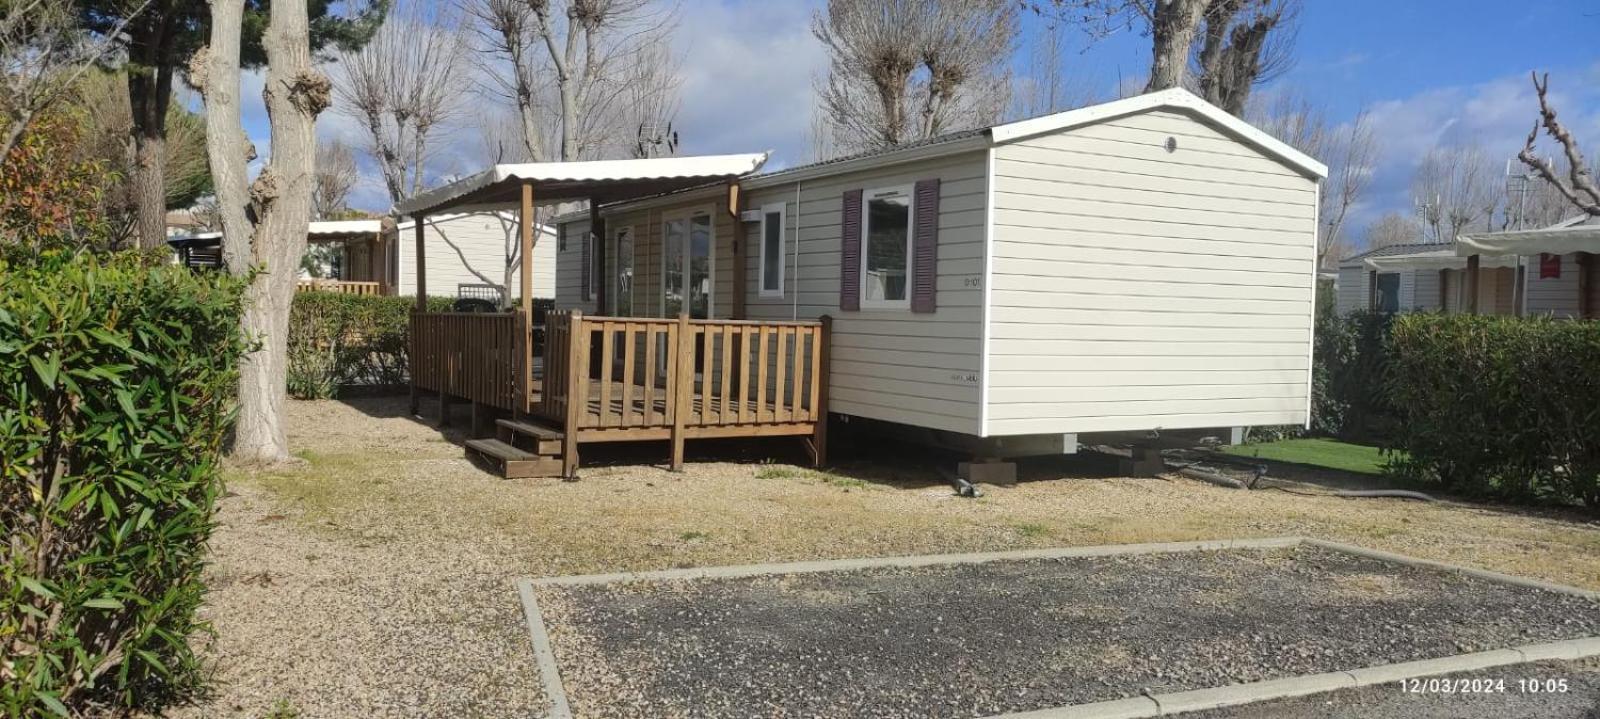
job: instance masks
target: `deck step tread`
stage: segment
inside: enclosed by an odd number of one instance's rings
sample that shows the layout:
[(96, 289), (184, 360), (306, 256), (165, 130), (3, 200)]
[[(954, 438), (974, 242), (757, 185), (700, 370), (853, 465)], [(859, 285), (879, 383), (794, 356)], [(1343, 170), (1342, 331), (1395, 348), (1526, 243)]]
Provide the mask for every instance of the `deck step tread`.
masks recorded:
[(467, 448), (501, 461), (535, 461), (540, 459), (539, 455), (514, 447), (497, 439), (472, 439), (465, 442)]
[(565, 438), (562, 430), (540, 424), (508, 419), (499, 419), (495, 422), (500, 426), (511, 430), (517, 433), (545, 440), (559, 440)]

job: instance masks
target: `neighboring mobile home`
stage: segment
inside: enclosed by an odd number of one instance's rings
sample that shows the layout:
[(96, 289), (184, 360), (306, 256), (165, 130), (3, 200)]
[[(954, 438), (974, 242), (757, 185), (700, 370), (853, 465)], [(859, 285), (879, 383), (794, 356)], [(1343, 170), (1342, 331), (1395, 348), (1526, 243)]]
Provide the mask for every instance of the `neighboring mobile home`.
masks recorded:
[[(1581, 217), (1536, 230), (1463, 234), (1459, 242), (1398, 245), (1362, 253), (1341, 261), (1337, 307), (1342, 314), (1364, 308), (1388, 312), (1424, 311), (1566, 318), (1593, 318), (1600, 299), (1600, 282), (1595, 281), (1594, 251), (1600, 251), (1600, 225)], [(1469, 255), (1477, 255), (1477, 279), (1472, 280)], [(1473, 248), (1493, 245), (1492, 253)]]
[[(513, 213), (483, 211), (447, 214), (428, 218), (425, 226), (430, 240), (425, 246), (424, 264), (430, 293), (436, 296), (493, 298), (497, 303), (516, 294), (504, 295), (507, 278), (517, 278), (517, 265), (506, 260), (516, 255), (518, 222)], [(333, 276), (325, 279), (302, 278), (299, 288), (373, 295), (414, 295), (416, 284), (416, 244), (397, 240), (414, 237), (414, 221), (406, 221), (385, 231), (383, 220), (312, 221), (308, 227), (307, 245), (335, 245), (339, 250), (332, 262)], [(178, 262), (197, 268), (221, 267), (221, 232), (205, 232), (168, 240)], [(533, 297), (543, 299), (555, 297), (555, 231), (541, 224), (534, 243)]]
[(801, 320), (832, 317), (828, 410), (842, 416), (923, 428), (991, 454), (1072, 451), (1078, 442), (1127, 433), (1305, 423), (1308, 416), (1317, 196), (1323, 165), (1185, 91), (1171, 90), (1014, 123), (948, 135), (916, 145), (739, 178), (734, 194), (720, 183), (600, 206), (601, 243), (591, 244), (589, 218), (560, 220), (556, 307), (609, 316)]

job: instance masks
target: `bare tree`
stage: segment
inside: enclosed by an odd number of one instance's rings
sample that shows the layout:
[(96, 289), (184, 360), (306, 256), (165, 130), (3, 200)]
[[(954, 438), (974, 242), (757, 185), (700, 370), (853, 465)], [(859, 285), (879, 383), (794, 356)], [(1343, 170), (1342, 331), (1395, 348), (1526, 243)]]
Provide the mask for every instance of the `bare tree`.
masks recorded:
[(469, 12), (477, 21), (481, 73), (489, 90), (512, 103), (521, 126), (522, 154), (535, 162), (555, 158), (565, 161), (636, 153), (641, 107), (646, 115), (666, 110), (675, 114), (679, 64), (666, 50), (666, 40), (677, 24), (675, 9), (657, 0), (466, 0)]
[(1017, 31), (1016, 4), (1008, 0), (830, 0), (825, 11), (819, 11), (813, 19), (813, 32), (830, 54), (830, 71), (818, 88), (820, 100), (838, 145), (847, 150), (885, 148), (995, 121), (1007, 105), (1009, 80), (1005, 69)]
[(1290, 67), (1294, 22), (1298, 14), (1300, 0), (1213, 0), (1205, 14), (1203, 40), (1195, 56), (1196, 79), (1200, 93), (1207, 101), (1236, 116), (1243, 116), (1250, 93), (1254, 86), (1278, 77)]
[[(543, 161), (546, 157), (545, 132), (540, 103), (543, 85), (539, 80), (538, 50), (535, 44), (535, 20), (530, 3), (525, 0), (475, 0), (466, 4), (467, 11), (476, 21), (475, 26), (480, 40), (479, 57), (497, 60), (479, 64), (484, 68), (480, 74), (511, 102), (517, 113), (521, 150), (519, 154), (529, 161)], [(508, 66), (503, 72), (500, 65)]]
[(1125, 29), (1140, 28), (1151, 37), (1151, 67), (1145, 93), (1179, 87), (1193, 89), (1213, 104), (1242, 117), (1252, 88), (1276, 77), (1290, 66), (1295, 23), (1301, 0), (1050, 0), (1053, 5), (1075, 7), (1086, 28), (1097, 36)]
[(58, 0), (11, 0), (0, 3), (0, 119), (0, 158), (7, 155), (34, 117), (65, 97), (85, 74), (114, 52), (127, 24), (143, 10), (148, 0), (135, 3), (126, 17), (104, 34), (90, 34), (79, 26), (74, 5)]
[(1425, 242), (1451, 243), (1462, 231), (1479, 224), (1489, 229), (1502, 198), (1499, 185), (1499, 171), (1481, 146), (1469, 144), (1435, 147), (1425, 155), (1413, 174), (1411, 196), (1422, 226)]
[(1423, 229), (1415, 219), (1397, 212), (1391, 212), (1384, 215), (1367, 228), (1365, 238), (1367, 249), (1374, 250), (1404, 244), (1414, 244), (1422, 241)]
[[(1518, 156), (1520, 161), (1527, 165), (1579, 210), (1592, 216), (1600, 216), (1600, 187), (1595, 182), (1593, 172), (1583, 156), (1576, 139), (1558, 119), (1556, 111), (1547, 98), (1549, 83), (1548, 73), (1541, 77), (1535, 73), (1533, 80), (1540, 106), (1540, 118), (1536, 122)], [(1566, 172), (1562, 173), (1547, 159), (1539, 157), (1535, 151), (1535, 145), (1541, 128), (1561, 146)]]
[(248, 181), (246, 165), (256, 154), (242, 127), (240, 101), (241, 24), (245, 0), (211, 0), (210, 43), (192, 57), (188, 75), (205, 100), (208, 144), (223, 232), (223, 256), (227, 271), (239, 275), (255, 274), (246, 292), (243, 328), (260, 345), (245, 357), (240, 367), (239, 409), (232, 449), (234, 457), (249, 463), (274, 464), (290, 459), (283, 418), (289, 312), (300, 262), (304, 254), (314, 185), (315, 119), (330, 104), (331, 82), (313, 66), (306, 2), (272, 2), (263, 41), (267, 62), (264, 97), (269, 119), (272, 155), (253, 183)]
[(1095, 100), (1095, 94), (1085, 83), (1087, 76), (1067, 72), (1068, 32), (1083, 26), (1077, 8), (1069, 5), (1068, 0), (1054, 0), (1046, 4), (1031, 3), (1023, 6), (1035, 16), (1036, 22), (1025, 24), (1025, 28), (1031, 28), (1033, 35), (1028, 66), (1031, 71), (1028, 76), (1016, 79), (1012, 92), (1011, 116), (1017, 118), (1035, 117), (1089, 104)]
[(465, 32), (460, 20), (427, 3), (414, 0), (394, 11), (368, 44), (356, 51), (342, 53), (334, 83), (339, 111), (361, 122), (367, 131), (371, 153), (378, 162), (391, 200), (399, 202), (424, 188), (431, 139), (459, 110), (465, 78)]
[(616, 139), (627, 144), (621, 151), (637, 159), (674, 155), (679, 144), (678, 132), (672, 125), (681, 106), (681, 60), (673, 54), (664, 42), (641, 47), (622, 74), (623, 95), (620, 115), (624, 132)]
[(353, 150), (343, 140), (333, 140), (318, 144), (316, 155), (314, 186), (312, 197), (313, 212), (316, 218), (323, 220), (333, 219), (348, 208), (348, 198), (360, 175)]
[(1329, 173), (1319, 193), (1318, 266), (1330, 266), (1343, 256), (1347, 247), (1344, 229), (1349, 212), (1365, 195), (1375, 168), (1378, 142), (1367, 110), (1361, 110), (1348, 122), (1336, 126), (1329, 122), (1323, 109), (1307, 100), (1286, 93), (1277, 95), (1272, 103), (1254, 102), (1248, 115), (1251, 122), (1265, 131), (1305, 153), (1328, 162)]

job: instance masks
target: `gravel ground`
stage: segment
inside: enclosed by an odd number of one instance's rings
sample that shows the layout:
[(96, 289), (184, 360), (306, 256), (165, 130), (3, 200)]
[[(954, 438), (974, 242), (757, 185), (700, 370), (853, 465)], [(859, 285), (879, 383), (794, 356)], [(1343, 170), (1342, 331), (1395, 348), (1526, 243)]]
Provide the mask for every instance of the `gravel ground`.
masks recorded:
[(539, 591), (566, 688), (578, 715), (593, 717), (743, 717), (752, 714), (791, 717), (974, 717), (1370, 666), (1600, 634), (1600, 602), (1307, 547), (1284, 550), (1246, 550), (1024, 561), (740, 578), (543, 587)]
[(1303, 534), (1600, 590), (1600, 528), (1591, 516), (1464, 504), (1428, 505), (1390, 500), (1343, 500), (1266, 492), (1238, 492), (1184, 479), (1124, 479), (1114, 475), (1114, 463), (1082, 456), (1024, 463), (1020, 486), (990, 489), (982, 500), (955, 499), (919, 453), (886, 446), (867, 456), (836, 446), (838, 463), (828, 475), (785, 464), (804, 456), (795, 442), (730, 445), (692, 442), (689, 470), (677, 475), (647, 463), (664, 461), (665, 446), (632, 445), (626, 454), (586, 447), (585, 462), (615, 462), (586, 470), (583, 482), (501, 480), (466, 462), (454, 436), (403, 416), (404, 397), (338, 402), (290, 402), (290, 441), (306, 461), (278, 472), (231, 475), (208, 574), (213, 589), (202, 611), (218, 632), (205, 651), (215, 670), (214, 694), (198, 705), (168, 712), (183, 717), (287, 717), (479, 716), (537, 716), (544, 705), (513, 583), (517, 578), (778, 561)]
[[(1600, 719), (1600, 663), (1593, 659), (1580, 662), (1547, 662), (1446, 675), (1442, 679), (1478, 681), (1476, 693), (1407, 693), (1397, 684), (1374, 686), (1219, 710), (1181, 714), (1182, 719), (1370, 719), (1376, 717), (1405, 717), (1409, 719)], [(1549, 689), (1549, 680), (1566, 680), (1564, 691), (1536, 691), (1533, 686)], [(1532, 686), (1521, 681), (1538, 682)]]

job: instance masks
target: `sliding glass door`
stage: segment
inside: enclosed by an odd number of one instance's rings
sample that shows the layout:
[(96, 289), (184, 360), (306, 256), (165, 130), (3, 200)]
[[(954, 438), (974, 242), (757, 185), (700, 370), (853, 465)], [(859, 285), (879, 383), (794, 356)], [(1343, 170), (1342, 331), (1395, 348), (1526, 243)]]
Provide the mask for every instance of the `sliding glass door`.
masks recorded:
[(663, 220), (663, 317), (672, 318), (685, 311), (694, 319), (710, 319), (713, 311), (714, 281), (714, 241), (711, 210), (697, 210), (688, 214), (668, 217)]

